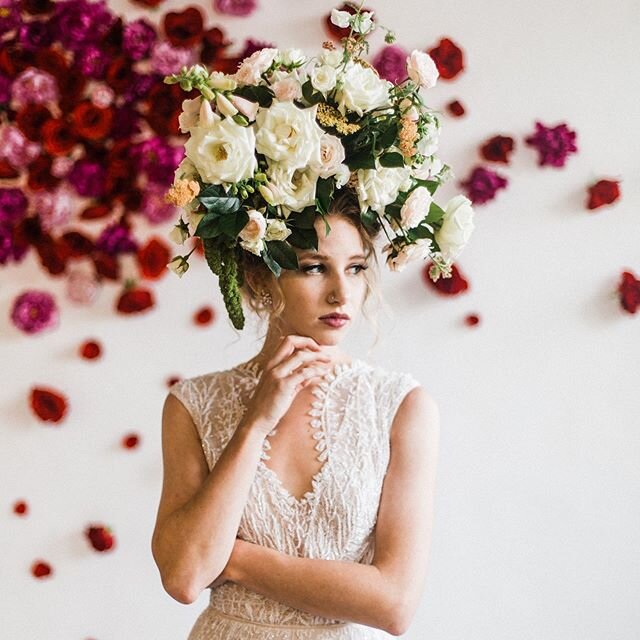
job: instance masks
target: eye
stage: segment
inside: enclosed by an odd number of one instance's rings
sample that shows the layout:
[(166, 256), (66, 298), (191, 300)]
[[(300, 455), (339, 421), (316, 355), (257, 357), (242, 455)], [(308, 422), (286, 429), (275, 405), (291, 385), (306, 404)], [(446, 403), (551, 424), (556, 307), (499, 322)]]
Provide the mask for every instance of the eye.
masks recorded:
[(308, 272), (318, 267), (323, 268), (323, 265), (319, 264), (315, 264), (311, 265), (308, 265), (301, 268), (302, 271), (304, 272)]
[[(304, 272), (315, 272), (311, 270), (313, 270), (317, 268), (324, 269), (324, 265), (320, 264), (315, 264), (311, 265), (307, 265), (300, 268)], [(357, 269), (356, 274), (368, 269), (368, 266), (363, 264), (355, 264), (350, 266)]]
[(363, 264), (357, 264), (351, 266), (354, 267), (358, 268), (358, 271), (355, 273), (360, 273), (366, 271), (364, 270), (368, 269), (368, 266)]

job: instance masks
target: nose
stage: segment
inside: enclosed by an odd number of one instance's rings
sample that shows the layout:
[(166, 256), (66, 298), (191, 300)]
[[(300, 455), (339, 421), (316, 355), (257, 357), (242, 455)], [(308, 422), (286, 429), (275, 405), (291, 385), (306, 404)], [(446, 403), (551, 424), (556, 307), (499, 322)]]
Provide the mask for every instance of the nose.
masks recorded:
[(348, 289), (349, 287), (347, 277), (339, 273), (337, 273), (331, 281), (327, 298), (330, 303), (338, 303), (342, 305), (347, 301), (349, 296)]

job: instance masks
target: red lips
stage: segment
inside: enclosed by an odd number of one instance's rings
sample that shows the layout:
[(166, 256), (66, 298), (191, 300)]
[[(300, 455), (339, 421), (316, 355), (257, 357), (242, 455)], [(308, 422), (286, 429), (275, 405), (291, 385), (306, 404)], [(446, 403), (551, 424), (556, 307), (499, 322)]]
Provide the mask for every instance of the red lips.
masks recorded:
[(349, 320), (349, 316), (345, 314), (339, 314), (334, 313), (326, 315), (320, 317), (320, 319), (334, 318), (339, 319)]

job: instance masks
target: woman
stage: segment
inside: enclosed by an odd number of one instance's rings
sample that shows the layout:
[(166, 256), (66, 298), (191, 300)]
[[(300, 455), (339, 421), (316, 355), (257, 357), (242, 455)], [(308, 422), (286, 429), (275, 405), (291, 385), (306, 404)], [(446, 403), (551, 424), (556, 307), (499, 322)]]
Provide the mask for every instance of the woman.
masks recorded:
[[(195, 623), (188, 640), (293, 638), (362, 639), (404, 634), (419, 603), (426, 575), (432, 525), (439, 429), (438, 405), (410, 374), (390, 371), (349, 356), (339, 346), (371, 293), (370, 260), (376, 256), (373, 242), (360, 220), (357, 196), (350, 187), (343, 188), (328, 213), (329, 235), (321, 218), (317, 217), (318, 255), (297, 249), (299, 270), (283, 270), (278, 280), (246, 251), (244, 297), (254, 310), (268, 313), (269, 326), (263, 348), (255, 357), (228, 370), (185, 379), (171, 387), (164, 406), (162, 430), (164, 481), (152, 546), (165, 590), (180, 603), (193, 603), (205, 588), (211, 588), (210, 603)], [(329, 314), (346, 314), (344, 321), (326, 319)]]

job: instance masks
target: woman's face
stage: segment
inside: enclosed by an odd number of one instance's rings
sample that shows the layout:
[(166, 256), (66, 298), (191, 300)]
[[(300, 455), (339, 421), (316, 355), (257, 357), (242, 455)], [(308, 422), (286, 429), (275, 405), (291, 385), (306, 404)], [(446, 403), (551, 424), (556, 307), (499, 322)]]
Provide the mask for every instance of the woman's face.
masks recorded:
[[(299, 271), (282, 269), (279, 281), (285, 300), (285, 307), (280, 321), (285, 335), (289, 333), (312, 337), (320, 344), (334, 345), (339, 343), (361, 312), (367, 288), (364, 271), (367, 266), (364, 247), (359, 233), (355, 226), (342, 216), (330, 216), (328, 220), (331, 228), (329, 235), (325, 236), (325, 223), (319, 216), (315, 222), (318, 239), (318, 251), (295, 249), (298, 256)], [(333, 326), (320, 318), (331, 313), (345, 314), (349, 316), (348, 321)]]

